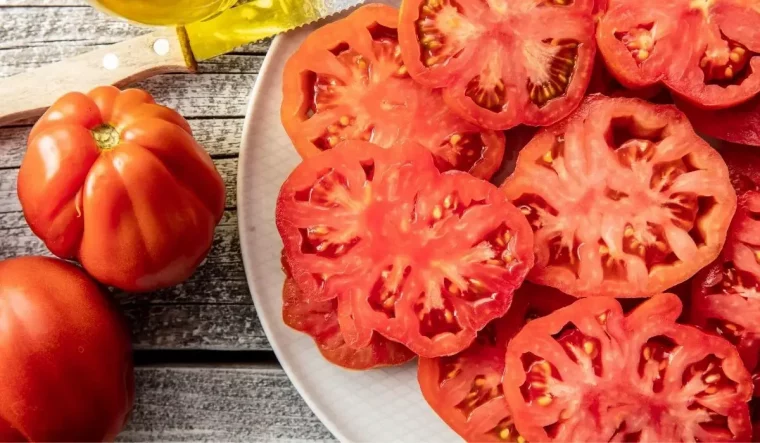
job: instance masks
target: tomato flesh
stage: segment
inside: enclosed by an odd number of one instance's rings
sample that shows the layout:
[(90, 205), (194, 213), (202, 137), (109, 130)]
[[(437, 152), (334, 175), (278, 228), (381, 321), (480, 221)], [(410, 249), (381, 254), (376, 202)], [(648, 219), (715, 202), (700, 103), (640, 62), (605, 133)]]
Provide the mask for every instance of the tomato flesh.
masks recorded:
[(681, 303), (676, 295), (661, 294), (653, 297), (626, 315), (618, 302), (611, 298), (584, 299), (526, 325), (508, 345), (503, 388), (518, 431), (529, 441), (747, 441), (751, 433), (748, 403), (752, 392), (752, 381), (735, 348), (724, 339), (675, 322), (681, 311)]
[(306, 301), (292, 278), (287, 278), (283, 287), (283, 320), (289, 327), (309, 335), (313, 338), (318, 349), (325, 359), (334, 364), (348, 369), (361, 370), (370, 369), (379, 367), (400, 365), (407, 362), (416, 355), (402, 345), (388, 340), (375, 333), (368, 346), (356, 349), (347, 345), (338, 321), (336, 299), (320, 302), (312, 302)]
[(431, 357), (454, 354), (465, 348), (488, 322), (503, 315), (509, 307), (514, 290), (520, 285), (532, 264), (532, 236), (525, 218), (492, 184), (457, 171), (441, 174), (435, 167), (431, 154), (420, 146), (411, 144), (384, 149), (365, 142), (348, 142), (300, 164), (284, 184), (278, 200), (276, 221), (295, 280), (308, 300), (323, 301), (337, 298), (340, 326), (353, 332), (347, 340), (351, 346), (360, 347), (368, 344), (373, 330), (405, 345), (420, 355)]
[(535, 126), (551, 124), (569, 114), (581, 101), (589, 81), (595, 52), (593, 13), (594, 2), (585, 0), (514, 1), (498, 0), (485, 2), (477, 0), (409, 0), (402, 3), (399, 32), (402, 55), (409, 72), (416, 81), (434, 88), (443, 88), (443, 97), (450, 108), (463, 117), (484, 127), (496, 129), (508, 129), (522, 123)]
[(472, 442), (525, 441), (516, 430), (505, 400), (501, 383), (504, 370), (504, 357), (508, 342), (526, 322), (568, 305), (576, 299), (550, 288), (525, 283), (515, 294), (514, 301), (506, 316), (492, 322), (480, 332), (471, 346), (457, 355), (431, 359), (421, 358), (419, 362), (418, 379), (423, 396), (436, 413), (456, 432), (466, 440)]
[(728, 239), (720, 258), (709, 267), (700, 272), (693, 282), (691, 321), (700, 326), (725, 338), (737, 347), (748, 369), (757, 371), (760, 350), (760, 155), (735, 148), (724, 152), (734, 186), (739, 196), (739, 204), (729, 231)]
[(707, 109), (722, 109), (747, 101), (760, 91), (760, 34), (756, 31), (760, 25), (760, 13), (751, 0), (679, 0), (651, 3), (632, 0), (615, 0), (600, 20), (597, 32), (598, 46), (611, 71), (621, 83), (632, 88), (640, 88), (662, 82), (673, 91), (696, 106)]
[(458, 169), (487, 180), (500, 167), (505, 147), (504, 133), (482, 129), (447, 110), (440, 92), (412, 81), (402, 60), (396, 30), (398, 11), (388, 6), (375, 4), (362, 7), (346, 18), (324, 26), (311, 34), (287, 62), (283, 78), (283, 101), (281, 111), (283, 125), (301, 156), (307, 158), (329, 149), (346, 140), (363, 140), (387, 147), (410, 140), (420, 143), (434, 153), (440, 170)]
[(717, 257), (724, 243), (728, 226), (736, 206), (736, 197), (728, 177), (728, 170), (717, 152), (695, 134), (683, 115), (671, 106), (657, 106), (635, 99), (591, 96), (577, 112), (565, 121), (539, 132), (519, 156), (515, 172), (502, 186), (506, 194), (526, 215), (534, 231), (536, 264), (529, 277), (534, 282), (551, 286), (578, 297), (613, 294), (617, 297), (648, 297), (686, 280)]

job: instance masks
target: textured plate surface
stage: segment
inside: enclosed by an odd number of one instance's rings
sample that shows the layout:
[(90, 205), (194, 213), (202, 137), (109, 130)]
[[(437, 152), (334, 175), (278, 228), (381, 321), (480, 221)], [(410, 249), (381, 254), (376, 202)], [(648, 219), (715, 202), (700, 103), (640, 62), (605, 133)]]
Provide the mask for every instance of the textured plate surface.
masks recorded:
[[(416, 380), (416, 361), (402, 367), (361, 372), (348, 371), (331, 365), (322, 358), (310, 338), (288, 328), (281, 320), (281, 294), (284, 277), (280, 267), (280, 253), (282, 245), (274, 223), (275, 202), (280, 186), (300, 160), (280, 123), (281, 79), (284, 64), (310, 31), (317, 26), (313, 25), (275, 38), (257, 80), (250, 100), (241, 148), (238, 184), (238, 197), (241, 244), (246, 274), (257, 312), (276, 355), (295, 386), (318, 417), (339, 440), (350, 442), (455, 442), (460, 440), (432, 411), (421, 396)], [(398, 1), (387, 1), (397, 7)]]

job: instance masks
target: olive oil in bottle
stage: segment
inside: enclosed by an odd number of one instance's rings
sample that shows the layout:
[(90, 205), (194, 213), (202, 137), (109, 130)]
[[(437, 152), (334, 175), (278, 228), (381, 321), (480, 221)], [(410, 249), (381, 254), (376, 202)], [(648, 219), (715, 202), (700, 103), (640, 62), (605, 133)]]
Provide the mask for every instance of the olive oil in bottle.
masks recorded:
[(182, 25), (200, 21), (224, 10), (235, 4), (237, 0), (90, 0), (95, 6), (132, 21), (148, 25)]

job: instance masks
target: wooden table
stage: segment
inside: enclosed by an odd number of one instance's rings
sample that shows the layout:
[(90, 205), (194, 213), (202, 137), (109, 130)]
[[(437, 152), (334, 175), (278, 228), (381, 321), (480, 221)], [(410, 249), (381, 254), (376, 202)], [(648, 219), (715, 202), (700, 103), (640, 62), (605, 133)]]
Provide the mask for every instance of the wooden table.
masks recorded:
[[(245, 278), (237, 230), (236, 179), (239, 146), (247, 100), (268, 47), (268, 42), (248, 46), (235, 52), (199, 65), (199, 74), (162, 75), (135, 85), (152, 93), (159, 103), (175, 108), (188, 119), (197, 138), (210, 153), (227, 185), (227, 206), (208, 259), (187, 283), (152, 294), (116, 294), (131, 324), (135, 350), (137, 399), (131, 422), (120, 438), (135, 441), (158, 440), (260, 440), (329, 440), (333, 438), (304, 403), (276, 361), (255, 312)], [(0, 0), (0, 78), (147, 32), (97, 12), (80, 0)], [(26, 225), (16, 194), (16, 179), (30, 125), (0, 128), (0, 259), (24, 255), (50, 255)]]

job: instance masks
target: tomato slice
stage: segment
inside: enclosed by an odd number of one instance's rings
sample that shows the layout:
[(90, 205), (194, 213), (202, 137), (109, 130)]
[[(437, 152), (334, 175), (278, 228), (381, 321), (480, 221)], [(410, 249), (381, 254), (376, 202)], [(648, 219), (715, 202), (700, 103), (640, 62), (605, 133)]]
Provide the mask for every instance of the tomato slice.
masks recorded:
[(697, 132), (722, 140), (744, 145), (760, 146), (760, 95), (753, 99), (737, 106), (721, 110), (704, 110), (692, 105), (685, 101), (677, 101), (677, 105), (688, 117)]
[(619, 81), (627, 87), (638, 88), (662, 82), (669, 88), (698, 107), (709, 109), (726, 108), (748, 100), (760, 91), (760, 32), (760, 11), (754, 0), (676, 0), (652, 2), (643, 2), (636, 0), (614, 0), (599, 22), (596, 35), (599, 48), (611, 71)]
[(508, 344), (503, 387), (518, 432), (530, 441), (749, 441), (751, 430), (748, 403), (752, 392), (752, 381), (735, 348), (724, 339), (675, 322), (681, 311), (681, 301), (674, 294), (659, 294), (646, 301), (626, 316), (617, 300), (607, 297), (584, 299), (528, 324)]
[(373, 330), (405, 345), (420, 355), (430, 357), (453, 354), (467, 347), (488, 322), (503, 315), (509, 307), (514, 290), (520, 285), (533, 263), (531, 230), (524, 217), (497, 188), (487, 182), (457, 171), (442, 174), (435, 168), (431, 154), (419, 145), (411, 144), (384, 149), (365, 142), (352, 141), (302, 162), (282, 186), (277, 205), (276, 221), (295, 280), (311, 302), (338, 299), (339, 320), (344, 331), (351, 331), (346, 341), (354, 347), (366, 346)]
[(286, 325), (298, 331), (308, 334), (313, 338), (318, 349), (325, 359), (334, 364), (348, 369), (363, 370), (387, 366), (401, 365), (414, 358), (415, 354), (402, 345), (386, 339), (378, 334), (374, 334), (368, 346), (357, 349), (348, 346), (343, 335), (338, 320), (336, 299), (320, 302), (310, 302), (304, 299), (303, 295), (292, 278), (286, 278), (283, 289), (283, 319)]
[(551, 124), (566, 116), (580, 104), (590, 78), (595, 54), (593, 0), (495, 0), (486, 2), (477, 0), (407, 0), (402, 3), (399, 32), (403, 60), (413, 78), (424, 85), (435, 88), (443, 88), (443, 97), (450, 108), (461, 116), (486, 128), (507, 129), (523, 123), (534, 126)]
[(471, 346), (457, 355), (430, 359), (423, 358), (419, 360), (418, 379), (423, 396), (436, 413), (456, 432), (469, 442), (492, 442), (519, 441), (517, 433), (506, 402), (501, 385), (504, 368), (504, 357), (508, 342), (527, 321), (552, 312), (571, 303), (575, 299), (551, 288), (525, 283), (515, 294), (514, 301), (506, 316), (493, 321), (480, 332)]
[(736, 202), (726, 166), (717, 152), (695, 134), (685, 117), (672, 106), (654, 105), (635, 99), (591, 96), (577, 112), (567, 120), (539, 132), (519, 155), (515, 172), (501, 187), (510, 199), (526, 214), (535, 233), (536, 264), (529, 277), (534, 282), (551, 286), (578, 297), (613, 294), (617, 297), (648, 297), (686, 280), (717, 257), (723, 245)]
[(346, 18), (324, 26), (310, 34), (286, 64), (283, 79), (282, 123), (300, 155), (306, 159), (347, 140), (366, 140), (385, 147), (410, 140), (420, 143), (435, 154), (438, 165), (442, 170), (455, 169), (468, 172), (480, 178), (489, 179), (501, 164), (505, 146), (504, 133), (483, 129), (457, 116), (446, 107), (440, 92), (412, 81), (401, 58), (396, 28), (399, 11), (386, 5), (372, 4), (358, 9)]
[(739, 196), (738, 207), (730, 228), (726, 244), (720, 258), (710, 266), (699, 273), (693, 283), (691, 321), (696, 324), (727, 339), (737, 347), (748, 369), (757, 371), (760, 352), (760, 156), (755, 153), (737, 149), (722, 152), (731, 172), (731, 179)]

